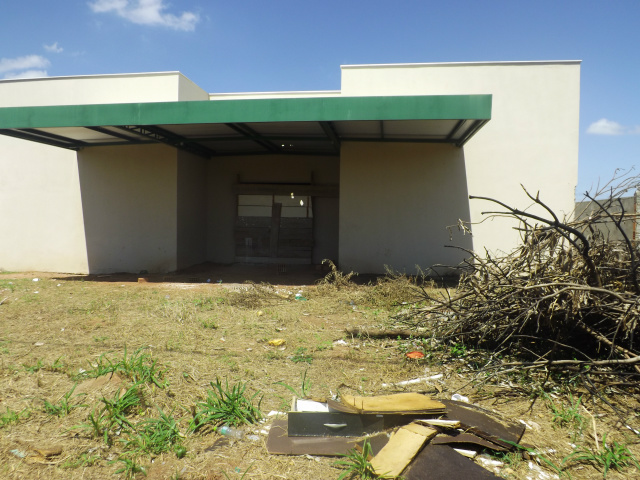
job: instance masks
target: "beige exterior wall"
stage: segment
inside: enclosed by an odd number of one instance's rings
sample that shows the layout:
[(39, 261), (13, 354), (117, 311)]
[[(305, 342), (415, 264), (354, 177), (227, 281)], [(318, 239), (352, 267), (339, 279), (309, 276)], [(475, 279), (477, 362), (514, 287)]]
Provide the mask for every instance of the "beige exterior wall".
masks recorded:
[(206, 240), (207, 232), (207, 161), (203, 158), (178, 150), (177, 177), (177, 267), (179, 269), (207, 261), (207, 244)]
[(230, 100), (253, 99), (293, 98), (304, 98), (327, 97), (331, 97), (340, 96), (342, 92), (338, 91), (310, 91), (288, 92), (253, 92), (231, 93), (210, 93), (208, 97), (212, 100)]
[(469, 217), (464, 151), (451, 145), (439, 144), (378, 143), (344, 143), (342, 147), (340, 174), (340, 265), (343, 270), (364, 273), (383, 273), (386, 265), (397, 271), (409, 274), (417, 273), (416, 265), (425, 269), (437, 263), (456, 265), (464, 256), (458, 249), (444, 248), (451, 243), (450, 230), (454, 235), (453, 243), (470, 249), (470, 239), (459, 234), (455, 227), (456, 219)]
[[(463, 147), (468, 192), (472, 195), (494, 197), (512, 205), (524, 208), (532, 204), (522, 193), (521, 184), (534, 194), (539, 191), (540, 197), (560, 215), (572, 213), (574, 202), (574, 192), (577, 181), (579, 124), (580, 64), (576, 61), (562, 62), (529, 62), (347, 66), (342, 67), (342, 94), (347, 96), (386, 95), (493, 94), (492, 119)], [(469, 204), (470, 217), (464, 219), (473, 221), (474, 249), (481, 252), (486, 248), (492, 251), (513, 249), (518, 240), (518, 233), (512, 229), (513, 224), (503, 220), (483, 221), (482, 211), (495, 209), (489, 203), (475, 200)], [(349, 252), (356, 251), (358, 238), (345, 236), (341, 230), (341, 262), (352, 263)], [(446, 223), (455, 223), (457, 211), (453, 210)], [(404, 239), (398, 238), (394, 245), (396, 249)], [(371, 218), (372, 224), (381, 222), (379, 218)], [(340, 203), (346, 203), (347, 199), (343, 196)]]
[(90, 104), (165, 102), (183, 100), (207, 100), (209, 95), (179, 72), (107, 75), (10, 80), (0, 80), (0, 107)]
[[(244, 183), (309, 183), (312, 177), (317, 185), (337, 185), (339, 181), (339, 161), (337, 157), (275, 156), (249, 156), (247, 157), (225, 157), (211, 159), (207, 164), (208, 170), (208, 209), (207, 256), (209, 261), (220, 263), (232, 263), (235, 257), (234, 236), (234, 228), (236, 216), (236, 196), (234, 186), (239, 180)], [(336, 258), (338, 251), (338, 198), (314, 198), (314, 212), (315, 244), (312, 261), (319, 264), (324, 258)]]
[[(314, 199), (315, 245), (313, 260), (316, 264), (325, 258), (338, 259), (342, 267), (364, 273), (383, 272), (384, 265), (413, 274), (416, 264), (425, 269), (434, 263), (455, 263), (464, 255), (443, 245), (455, 245), (482, 251), (511, 250), (519, 237), (506, 220), (483, 221), (482, 211), (492, 207), (484, 201), (468, 201), (467, 194), (494, 197), (520, 208), (530, 205), (519, 184), (536, 193), (560, 214), (572, 212), (578, 165), (579, 62), (515, 62), (493, 63), (343, 66), (341, 91), (208, 94), (178, 72), (0, 81), (0, 106), (19, 106), (142, 102), (186, 100), (398, 95), (492, 94), (493, 106), (492, 120), (461, 149), (448, 145), (343, 143), (341, 158), (274, 156), (216, 158), (206, 161), (163, 145), (87, 148), (78, 153), (0, 136), (0, 217), (3, 221), (0, 237), (0, 268), (8, 270), (43, 270), (76, 273), (168, 271), (205, 260), (227, 263), (234, 261), (235, 182), (289, 183), (309, 182), (312, 172), (316, 184), (340, 184), (340, 198)], [(456, 234), (450, 241), (448, 228), (460, 219), (473, 221), (473, 239)]]
[(93, 273), (132, 272), (165, 272), (177, 269), (177, 177), (178, 163), (176, 149), (163, 145), (86, 148), (77, 154), (89, 270)]
[[(159, 269), (162, 265), (175, 270), (176, 236), (174, 220), (172, 246), (165, 242), (128, 264), (126, 259), (134, 258), (138, 252), (125, 239), (146, 238), (156, 233), (146, 227), (138, 228), (137, 220), (155, 217), (155, 213), (144, 210), (139, 213), (143, 218), (136, 219), (132, 208), (139, 193), (144, 193), (146, 199), (159, 197), (157, 189), (169, 180), (155, 177), (169, 166), (165, 165), (158, 171), (141, 161), (146, 149), (124, 154), (123, 146), (107, 150), (96, 156), (99, 149), (89, 149), (80, 153), (82, 160), (78, 161), (76, 152), (20, 140), (0, 135), (0, 214), (3, 224), (0, 235), (0, 269), (18, 271), (33, 270), (75, 273), (95, 273), (111, 271), (133, 271)], [(194, 100), (207, 100), (209, 94), (178, 72), (153, 74), (108, 75), (0, 81), (0, 107)], [(106, 190), (112, 188), (125, 195), (101, 206), (100, 202), (109, 197)], [(173, 183), (176, 179), (175, 149), (162, 148), (164, 158), (159, 163), (168, 162), (166, 155), (173, 151)], [(183, 240), (190, 235), (182, 235), (182, 260), (192, 255), (190, 245)], [(106, 222), (102, 228), (93, 213), (101, 213), (100, 207), (106, 209)], [(109, 233), (118, 232), (118, 238), (100, 239), (102, 233)], [(109, 164), (103, 158), (108, 152), (115, 153), (115, 160)], [(98, 192), (99, 202), (90, 201), (89, 196), (92, 191)], [(118, 178), (119, 172), (113, 169), (118, 164), (126, 174), (124, 178)], [(181, 224), (183, 233), (191, 217), (187, 215)], [(135, 179), (141, 184), (135, 193), (131, 183)], [(147, 178), (155, 178), (160, 182), (144, 185)], [(167, 198), (175, 197), (176, 189), (174, 184)], [(85, 242), (85, 220), (90, 225)], [(172, 251), (173, 260), (167, 260), (167, 251)], [(175, 203), (170, 217), (176, 219)], [(159, 210), (164, 216), (167, 206), (163, 205)], [(158, 149), (154, 147), (148, 153), (153, 156)], [(97, 254), (98, 245), (107, 249)], [(81, 189), (89, 186), (81, 199)], [(182, 179), (189, 175), (182, 169)], [(145, 210), (152, 206), (142, 202)], [(154, 259), (150, 257), (153, 252), (158, 256)], [(180, 201), (182, 207), (188, 201)]]
[(33, 270), (72, 273), (87, 273), (88, 269), (77, 163), (74, 152), (0, 136), (0, 270), (13, 271), (28, 271)]

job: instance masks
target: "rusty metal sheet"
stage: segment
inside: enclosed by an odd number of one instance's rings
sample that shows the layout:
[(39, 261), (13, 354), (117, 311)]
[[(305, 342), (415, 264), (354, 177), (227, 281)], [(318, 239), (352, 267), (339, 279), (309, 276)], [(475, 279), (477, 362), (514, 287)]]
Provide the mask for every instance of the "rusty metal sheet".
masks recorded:
[(451, 400), (442, 400), (446, 407), (447, 412), (445, 418), (452, 420), (457, 420), (461, 422), (461, 427), (467, 431), (495, 443), (508, 449), (512, 449), (514, 446), (507, 442), (519, 443), (524, 433), (526, 427), (523, 424), (507, 419), (496, 413), (475, 405)]
[(507, 451), (508, 449), (492, 442), (470, 433), (452, 432), (445, 434), (440, 434), (430, 441), (432, 445), (451, 445), (457, 448), (463, 448), (467, 445), (471, 445), (482, 448), (498, 451)]
[(429, 444), (417, 455), (403, 476), (407, 480), (443, 480), (462, 479), (485, 480), (495, 480), (501, 478), (453, 450), (453, 448), (446, 445), (437, 445)]

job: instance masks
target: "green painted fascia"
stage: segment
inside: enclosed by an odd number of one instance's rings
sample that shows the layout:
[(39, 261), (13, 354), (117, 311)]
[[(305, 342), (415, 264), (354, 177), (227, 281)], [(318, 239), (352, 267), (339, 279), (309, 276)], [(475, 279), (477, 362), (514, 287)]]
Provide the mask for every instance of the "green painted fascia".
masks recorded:
[(144, 103), (18, 107), (0, 108), (0, 129), (126, 125), (159, 125), (180, 124), (333, 121), (470, 119), (489, 120), (491, 116), (492, 95), (440, 95), (434, 96), (346, 97), (232, 100)]

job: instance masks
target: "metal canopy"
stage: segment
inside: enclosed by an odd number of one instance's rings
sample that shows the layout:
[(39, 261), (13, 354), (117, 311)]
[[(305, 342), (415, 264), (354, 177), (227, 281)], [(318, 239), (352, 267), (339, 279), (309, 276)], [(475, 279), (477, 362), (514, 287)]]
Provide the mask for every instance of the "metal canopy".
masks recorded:
[(157, 143), (161, 142), (203, 157), (270, 154), (339, 155), (341, 142), (402, 142), (449, 143), (460, 147), (491, 118), (491, 95), (448, 95), (442, 96), (344, 97), (202, 101), (0, 108), (0, 134), (74, 150), (90, 147)]

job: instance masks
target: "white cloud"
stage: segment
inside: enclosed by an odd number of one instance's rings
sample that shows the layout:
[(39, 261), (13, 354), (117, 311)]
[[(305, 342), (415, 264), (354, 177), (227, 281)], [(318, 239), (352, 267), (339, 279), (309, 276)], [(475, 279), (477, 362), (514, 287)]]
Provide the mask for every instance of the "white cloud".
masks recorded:
[(5, 74), (4, 79), (16, 79), (33, 78), (37, 78), (48, 77), (48, 74), (46, 70), (27, 70), (14, 73), (9, 73)]
[(629, 127), (622, 125), (617, 122), (603, 118), (593, 123), (588, 127), (586, 132), (589, 134), (600, 135), (625, 135), (632, 134), (630, 135), (640, 134), (640, 126)]
[(44, 44), (43, 46), (46, 51), (54, 53), (60, 53), (64, 50), (63, 49), (62, 47), (58, 46), (58, 42), (54, 42), (54, 43), (50, 45)]
[(167, 7), (162, 0), (97, 0), (88, 3), (89, 7), (96, 13), (103, 13), (114, 12), (121, 17), (133, 23), (137, 24), (155, 26), (162, 26), (178, 30), (189, 31), (193, 31), (197, 22), (199, 21), (199, 16), (191, 12), (183, 12), (178, 16), (164, 12)]
[(50, 66), (50, 61), (44, 57), (37, 55), (29, 55), (15, 58), (0, 58), (0, 74), (11, 72), (10, 75), (15, 75), (17, 72), (25, 70), (42, 69)]

